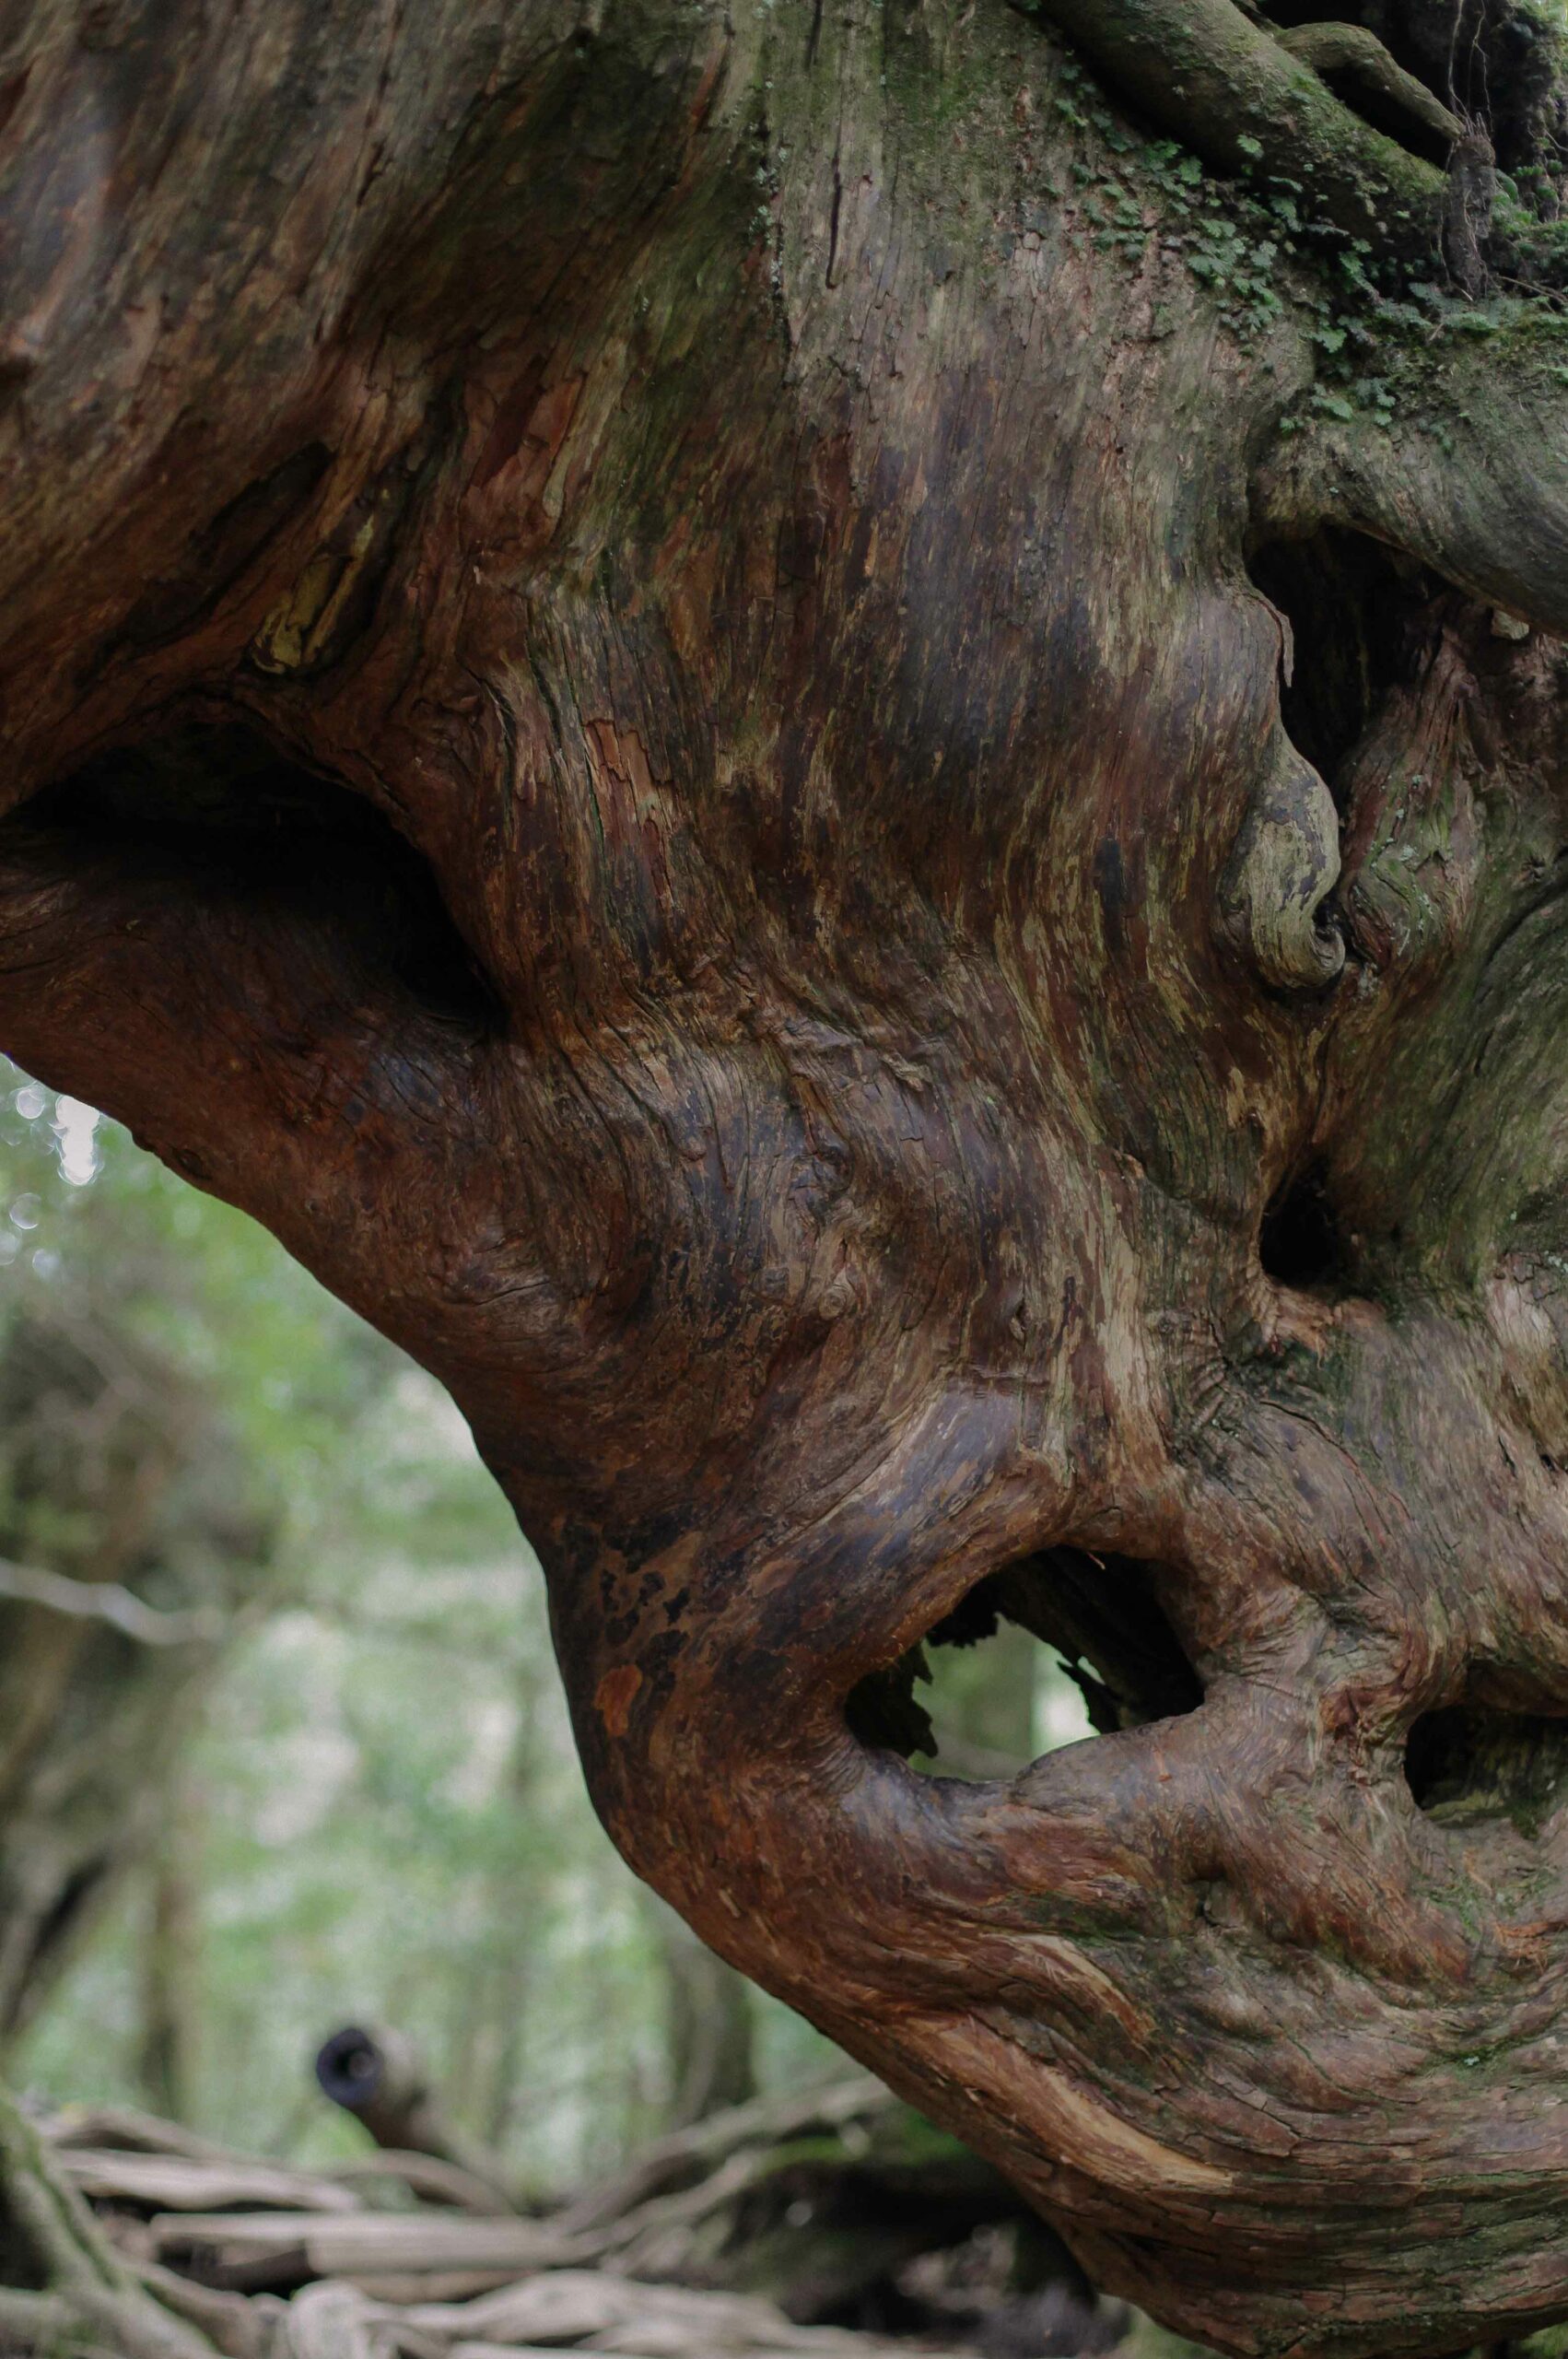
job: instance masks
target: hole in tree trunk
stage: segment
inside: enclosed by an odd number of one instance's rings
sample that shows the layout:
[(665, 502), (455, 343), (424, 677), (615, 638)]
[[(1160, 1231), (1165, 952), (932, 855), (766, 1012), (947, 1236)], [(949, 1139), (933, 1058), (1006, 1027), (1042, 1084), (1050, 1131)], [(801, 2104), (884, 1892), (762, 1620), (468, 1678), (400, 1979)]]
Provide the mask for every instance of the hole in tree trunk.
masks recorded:
[(1332, 1285), (1344, 1276), (1345, 1262), (1339, 1223), (1326, 1193), (1321, 1168), (1315, 1167), (1288, 1181), (1279, 1191), (1264, 1215), (1259, 1239), (1259, 1257), (1264, 1272), (1278, 1283), (1297, 1289)]
[(1420, 567), (1362, 534), (1324, 531), (1301, 540), (1267, 542), (1251, 554), (1248, 569), (1258, 587), (1289, 620), (1294, 643), (1292, 678), (1281, 684), (1281, 718), (1290, 739), (1331, 788), (1394, 687), (1412, 677), (1430, 634), (1428, 610), (1443, 588)]
[(1568, 1719), (1462, 1704), (1425, 1714), (1411, 1726), (1407, 1743), (1406, 1778), (1419, 1808), (1440, 1823), (1462, 1827), (1506, 1819), (1527, 1838), (1539, 1837), (1543, 1821), (1568, 1793)]
[(1159, 1568), (1134, 1559), (1059, 1546), (986, 1577), (898, 1662), (860, 1681), (845, 1702), (847, 1724), (860, 1742), (898, 1753), (918, 1766), (976, 1781), (1012, 1777), (1060, 1743), (1185, 1714), (1202, 1702), (1202, 1687), (1157, 1599)]
[(501, 1020), (498, 1002), (458, 932), (426, 861), (380, 813), (338, 780), (309, 770), (242, 724), (167, 726), (155, 739), (107, 751), (70, 776), (46, 787), (5, 820), (0, 839), (43, 851), (50, 867), (68, 873), (77, 860), (108, 863), (123, 877), (153, 876), (198, 907), (213, 900), (287, 907), (343, 936), (361, 968), (389, 971), (428, 1013), (474, 1029), (493, 1030)]

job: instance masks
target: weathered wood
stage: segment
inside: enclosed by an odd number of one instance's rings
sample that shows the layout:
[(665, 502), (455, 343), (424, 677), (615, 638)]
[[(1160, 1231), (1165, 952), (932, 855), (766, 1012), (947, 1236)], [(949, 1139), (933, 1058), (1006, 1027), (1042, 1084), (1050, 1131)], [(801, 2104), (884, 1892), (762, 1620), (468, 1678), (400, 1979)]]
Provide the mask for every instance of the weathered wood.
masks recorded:
[(773, 2305), (757, 2299), (638, 2283), (605, 2273), (560, 2271), (461, 2306), (431, 2304), (411, 2307), (406, 2317), (410, 2328), (461, 2349), (469, 2340), (509, 2349), (536, 2345), (621, 2349), (632, 2336), (645, 2336), (648, 2350), (725, 2359), (731, 2353), (816, 2353), (820, 2359), (887, 2359), (902, 2346), (854, 2333), (792, 2326)]
[(845, 2132), (853, 2126), (872, 2124), (895, 2103), (885, 2086), (872, 2076), (852, 2074), (793, 2094), (770, 2094), (671, 2133), (641, 2149), (627, 2169), (574, 2199), (557, 2217), (566, 2233), (613, 2232), (626, 2221), (645, 2212), (649, 2203), (707, 2180), (715, 2168), (745, 2153), (771, 2154), (791, 2141)]
[[(871, 2082), (854, 2078), (805, 2094), (758, 2099), (668, 2137), (644, 2157), (642, 2165), (543, 2218), (546, 2238), (526, 2240), (532, 2267), (592, 2262), (619, 2278), (765, 2295), (796, 2323), (843, 2322), (886, 2299), (910, 2259), (961, 2248), (978, 2229), (1030, 2225), (1029, 2248), (1042, 2266), (1014, 2280), (1020, 2288), (1073, 2271), (1004, 2179)], [(284, 2291), (322, 2271), (335, 2272), (385, 2301), (463, 2297), (504, 2283), (512, 2262), (446, 2237), (439, 2213), (369, 2212), (342, 2183), (349, 2174), (299, 2172), (225, 2152), (148, 2117), (111, 2112), (48, 2123), (46, 2136), (62, 2177), (109, 2212), (112, 2235), (133, 2257), (158, 2254), (222, 2284)], [(493, 2217), (507, 2209), (501, 2197), (425, 2157), (376, 2157), (414, 2193), (450, 2204), (456, 2191)], [(277, 2219), (279, 2209), (334, 2217), (348, 2229), (351, 2250), (316, 2239), (313, 2222)], [(357, 2225), (369, 2218), (376, 2243), (369, 2258), (353, 2248)], [(213, 2213), (222, 2218), (149, 2219), (159, 2212)], [(116, 2141), (98, 2147), (86, 2142), (89, 2129)]]
[(510, 2206), (504, 2202), (504, 2192), (493, 2183), (445, 2161), (420, 2154), (390, 2149), (333, 2166), (333, 2180), (350, 2188), (360, 2182), (398, 2180), (421, 2201), (486, 2215)]
[(240, 2204), (357, 2213), (362, 2208), (348, 2190), (330, 2178), (261, 2163), (235, 2164), (193, 2160), (177, 2156), (77, 2149), (57, 2150), (62, 2175), (88, 2197), (146, 2206), (154, 2211), (212, 2211)]
[[(68, 2175), (77, 2170), (76, 2156), (86, 2155), (89, 2166), (108, 2171), (128, 2158), (146, 2156), (155, 2165), (178, 2157), (221, 2174), (278, 2168), (202, 2137), (182, 2126), (126, 2107), (74, 2107), (49, 2117), (41, 2127), (48, 2142)], [(287, 2174), (303, 2200), (314, 2202), (313, 2189), (330, 2189), (329, 2208), (357, 2207), (346, 2191), (361, 2180), (400, 2182), (418, 2199), (489, 2215), (503, 2206), (497, 2186), (429, 2155), (386, 2150), (313, 2172)]]
[[(120, 2359), (195, 2359), (198, 2349), (245, 2359), (442, 2359), (452, 2351), (576, 2347), (624, 2353), (646, 2347), (652, 2359), (890, 2359), (907, 2345), (802, 2324), (771, 2301), (720, 2290), (641, 2282), (622, 2264), (611, 2270), (556, 2266), (574, 2240), (558, 2236), (553, 2254), (515, 2220), (454, 2222), (426, 2212), (344, 2214), (344, 2192), (332, 2181), (206, 2148), (189, 2133), (138, 2114), (97, 2117), (126, 2142), (96, 2150), (71, 2142), (83, 2126), (62, 2117), (36, 2142), (18, 2122), (31, 2201), (43, 2209), (56, 2273), (49, 2287), (0, 2298), (0, 2330), (67, 2340), (89, 2319), (95, 2347)], [(168, 2189), (183, 2201), (202, 2189), (231, 2208), (216, 2217), (139, 2222), (135, 2215)], [(743, 2139), (765, 2106), (739, 2108)], [(80, 2204), (84, 2193), (103, 2209), (97, 2222)], [(179, 2272), (154, 2257), (161, 2249), (180, 2263)], [(295, 2210), (252, 2210), (283, 2200)], [(0, 2233), (11, 2217), (0, 2201)], [(594, 2239), (575, 2239), (585, 2257)]]
[(247, 2285), (298, 2283), (306, 2278), (346, 2278), (357, 2283), (429, 2274), (496, 2279), (536, 2269), (559, 2268), (576, 2258), (591, 2257), (582, 2246), (540, 2224), (508, 2218), (463, 2218), (442, 2212), (260, 2211), (155, 2214), (148, 2224), (152, 2251), (158, 2259), (201, 2255), (203, 2273), (221, 2284), (225, 2272), (244, 2271)]
[[(240, 1203), (449, 1385), (540, 1551), (586, 1774), (615, 1841), (707, 1940), (1012, 2174), (1104, 2282), (1232, 2351), (1449, 2349), (1568, 2312), (1568, 2116), (1557, 2106), (1568, 1885), (1550, 1728), (1568, 1712), (1562, 875), (1568, 405), (1552, 302), (1508, 294), (1480, 316), (1440, 284), (1452, 178), (1371, 124), (1230, 0), (1050, 0), (1114, 88), (1002, 0), (127, 0), (90, 24), (45, 0), (5, 33), (1, 657), (12, 816), (0, 844), (0, 1039), (45, 1078), (118, 1114), (189, 1178)], [(913, 1653), (1000, 1579), (1009, 1612), (1076, 1655), (1104, 1733), (989, 1784), (919, 1776), (898, 1751)], [(1561, 288), (1560, 46), (1541, 13), (1503, 1), (1463, 20), (1492, 65), (1531, 17), (1529, 103), (1498, 100), (1498, 158), (1547, 194), (1524, 230), (1501, 196), (1488, 270)], [(1445, 107), (1428, 59), (1447, 0), (1399, 0), (1384, 33)], [(1404, 1772), (1412, 1731), (1457, 1711), (1436, 1809)], [(1146, 107), (1253, 195), (1142, 138)]]

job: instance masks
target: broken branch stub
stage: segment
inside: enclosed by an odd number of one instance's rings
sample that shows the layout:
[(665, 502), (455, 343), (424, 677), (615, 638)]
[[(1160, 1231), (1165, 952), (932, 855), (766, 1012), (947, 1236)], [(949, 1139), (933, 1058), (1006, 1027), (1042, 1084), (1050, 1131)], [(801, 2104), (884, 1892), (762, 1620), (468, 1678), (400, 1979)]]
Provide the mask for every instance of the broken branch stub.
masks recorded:
[(315, 2077), (322, 2094), (358, 2120), (380, 2147), (404, 2154), (424, 2154), (454, 2166), (470, 2180), (491, 2188), (501, 2209), (515, 2208), (506, 2166), (451, 2125), (437, 2101), (418, 2053), (406, 2036), (384, 2026), (373, 2030), (356, 2025), (340, 2027), (321, 2045), (314, 2061)]

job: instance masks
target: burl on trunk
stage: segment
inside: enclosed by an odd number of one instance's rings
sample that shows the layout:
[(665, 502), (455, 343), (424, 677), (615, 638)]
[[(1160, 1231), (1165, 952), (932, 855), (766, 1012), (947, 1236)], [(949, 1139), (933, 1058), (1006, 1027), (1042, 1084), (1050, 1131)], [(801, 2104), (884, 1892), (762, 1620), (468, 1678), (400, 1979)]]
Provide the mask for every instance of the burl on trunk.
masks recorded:
[[(616, 1842), (712, 1943), (1012, 2173), (1105, 2283), (1233, 2352), (1441, 2350), (1568, 2312), (1568, 358), (1556, 162), (1568, 33), (1546, 0), (1372, 0), (1337, 23), (1203, 0), (13, 0), (1, 38), (5, 794), (0, 849), (0, 1044), (240, 1205), (450, 1386), (544, 1559), (586, 1772)], [(994, 1785), (918, 1775), (895, 1748), (919, 1641), (971, 1636), (1002, 1613), (1079, 1661), (1105, 1732)]]

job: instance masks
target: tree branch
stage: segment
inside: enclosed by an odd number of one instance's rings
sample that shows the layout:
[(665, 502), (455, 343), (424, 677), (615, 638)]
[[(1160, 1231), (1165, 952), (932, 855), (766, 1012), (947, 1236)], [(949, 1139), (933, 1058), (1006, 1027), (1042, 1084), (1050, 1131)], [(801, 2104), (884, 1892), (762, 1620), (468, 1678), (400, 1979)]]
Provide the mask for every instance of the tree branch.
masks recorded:
[[(428, 1230), (438, 1204), (444, 1238), (459, 1238), (475, 1189), (487, 1186), (484, 1151), (452, 1122), (451, 1107), (471, 1102), (484, 1048), (474, 1028), (425, 1007), (389, 962), (376, 879), (340, 857), (277, 885), (186, 871), (173, 856), (123, 860), (88, 848), (72, 827), (32, 827), (25, 814), (0, 835), (0, 1007), (11, 1052), (49, 1083), (99, 1103), (187, 1178), (225, 1195), (273, 1226), (308, 1263), (329, 1233), (364, 1262), (358, 1302), (384, 1301), (394, 1267), (401, 1283), (430, 1290)], [(363, 1203), (373, 1183), (402, 1209), (404, 1241), (366, 1229)], [(421, 1187), (388, 1185), (392, 1172), (421, 1175)]]
[(1398, 403), (1391, 425), (1358, 407), (1343, 417), (1320, 409), (1297, 434), (1275, 445), (1255, 486), (1255, 511), (1272, 530), (1291, 537), (1326, 522), (1360, 530), (1408, 552), (1469, 593), (1557, 633), (1568, 631), (1568, 397), (1561, 375), (1565, 343), (1550, 321), (1540, 322), (1521, 307), (1515, 320), (1488, 335), (1455, 337), (1433, 348), (1391, 325), (1377, 362)]
[(159, 1649), (216, 1641), (225, 1627), (225, 1616), (209, 1610), (165, 1611), (151, 1607), (121, 1584), (80, 1581), (60, 1574), (0, 1559), (0, 1600), (29, 1604), (69, 1618), (105, 1624), (138, 1644)]

